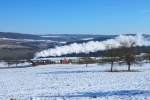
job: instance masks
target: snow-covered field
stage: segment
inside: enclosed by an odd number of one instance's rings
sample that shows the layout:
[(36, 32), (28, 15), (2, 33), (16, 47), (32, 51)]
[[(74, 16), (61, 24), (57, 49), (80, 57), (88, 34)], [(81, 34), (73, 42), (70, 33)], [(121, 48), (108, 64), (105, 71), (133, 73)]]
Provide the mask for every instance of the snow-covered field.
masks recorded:
[[(148, 64), (138, 65), (132, 66), (131, 68), (139, 71), (131, 72), (106, 72), (108, 71), (105, 71), (110, 69), (110, 65), (109, 64), (103, 65), (96, 65), (98, 64), (89, 65), (86, 69), (85, 65), (70, 65), (72, 64), (66, 65), (44, 65), (36, 67), (20, 68), (4, 69), (0, 69), (0, 100), (10, 100), (11, 97), (15, 97), (18, 100), (150, 100), (150, 64), (146, 63)], [(118, 66), (117, 70), (118, 69), (127, 69), (126, 65), (121, 66), (117, 65), (115, 65), (115, 69)]]

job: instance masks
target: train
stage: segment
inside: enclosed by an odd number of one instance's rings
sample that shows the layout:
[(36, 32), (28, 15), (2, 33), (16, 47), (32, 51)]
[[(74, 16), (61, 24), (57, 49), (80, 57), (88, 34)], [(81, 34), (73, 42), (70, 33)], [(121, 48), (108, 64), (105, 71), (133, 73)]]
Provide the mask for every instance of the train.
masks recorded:
[(31, 59), (30, 62), (31, 62), (33, 66), (41, 65), (54, 64), (70, 64), (72, 61), (72, 59), (68, 59), (65, 57), (63, 58), (43, 58)]

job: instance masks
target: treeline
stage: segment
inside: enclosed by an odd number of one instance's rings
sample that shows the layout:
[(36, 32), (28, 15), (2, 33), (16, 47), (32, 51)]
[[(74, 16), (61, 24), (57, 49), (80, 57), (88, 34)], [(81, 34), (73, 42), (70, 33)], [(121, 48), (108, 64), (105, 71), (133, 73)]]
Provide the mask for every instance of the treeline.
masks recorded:
[(111, 63), (111, 70), (110, 70), (112, 73), (113, 69), (114, 62), (125, 62), (128, 66), (128, 71), (132, 70), (131, 69), (130, 66), (131, 68), (131, 64), (133, 64), (136, 60), (136, 52), (135, 48), (131, 46), (132, 47), (123, 47), (115, 49), (111, 48), (108, 48), (105, 54), (106, 56), (107, 57), (108, 57), (106, 60)]
[(9, 66), (11, 64), (15, 64), (22, 63), (24, 61), (28, 61), (33, 58), (36, 51), (32, 49), (26, 48), (27, 49), (23, 48), (16, 48), (18, 49), (14, 48), (15, 49), (11, 48), (13, 49), (8, 48), (10, 49), (5, 48), (7, 49), (0, 49), (0, 61), (7, 62)]
[(136, 47), (131, 46), (129, 47), (124, 46), (120, 48), (117, 48), (107, 47), (107, 49), (104, 53), (104, 54), (101, 59), (97, 59), (93, 57), (94, 58), (88, 57), (82, 57), (79, 61), (78, 63), (82, 64), (86, 64), (87, 67), (88, 64), (97, 63), (103, 64), (106, 63), (110, 63), (111, 67), (110, 65), (110, 70), (111, 72), (115, 70), (113, 70), (114, 63), (122, 64), (121, 63), (127, 64), (127, 70), (130, 71), (131, 71), (131, 66), (132, 64), (141, 62), (145, 60), (148, 62), (150, 62), (150, 52), (149, 54), (147, 53), (143, 53), (143, 54), (138, 51)]

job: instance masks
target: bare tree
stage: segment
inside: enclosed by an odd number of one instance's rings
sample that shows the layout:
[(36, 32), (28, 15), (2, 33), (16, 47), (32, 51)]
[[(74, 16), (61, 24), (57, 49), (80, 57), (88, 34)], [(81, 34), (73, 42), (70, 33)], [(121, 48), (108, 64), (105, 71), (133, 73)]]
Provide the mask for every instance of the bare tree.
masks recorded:
[(118, 60), (117, 55), (117, 49), (115, 49), (111, 46), (106, 46), (106, 51), (105, 55), (107, 58), (107, 62), (110, 62), (111, 63), (111, 67), (110, 71), (112, 72), (113, 70), (114, 62)]
[(124, 46), (122, 50), (122, 53), (124, 57), (124, 60), (128, 66), (128, 71), (132, 70), (131, 69), (131, 63), (132, 65), (135, 61), (136, 52), (135, 49), (134, 45), (135, 47), (135, 42), (131, 42), (131, 43), (127, 45), (128, 44), (122, 45)]
[(95, 60), (89, 57), (84, 57), (80, 59), (80, 63), (85, 64), (86, 64), (86, 68), (87, 67), (89, 63), (90, 64), (97, 62)]
[(128, 48), (127, 47), (127, 52), (125, 56), (125, 60), (128, 66), (128, 71), (132, 70), (131, 69), (130, 66), (131, 68), (131, 64), (135, 62), (135, 56), (134, 51), (132, 47)]

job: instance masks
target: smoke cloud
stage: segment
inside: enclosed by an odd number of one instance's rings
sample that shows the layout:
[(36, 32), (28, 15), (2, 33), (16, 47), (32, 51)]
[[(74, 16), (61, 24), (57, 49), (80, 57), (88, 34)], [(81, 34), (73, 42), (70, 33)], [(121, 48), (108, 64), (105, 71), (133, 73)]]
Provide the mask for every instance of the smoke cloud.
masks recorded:
[(134, 36), (120, 35), (113, 39), (109, 39), (104, 41), (90, 41), (86, 43), (79, 43), (81, 44), (75, 43), (68, 45), (57, 47), (52, 49), (44, 50), (35, 54), (35, 58), (42, 57), (55, 56), (59, 56), (68, 54), (77, 53), (75, 54), (82, 53), (87, 53), (87, 54), (91, 52), (93, 52), (105, 50), (111, 48), (118, 48), (122, 46), (125, 46), (130, 47), (134, 42), (134, 46), (150, 46), (150, 41), (144, 39), (144, 37), (140, 34), (138, 34)]

